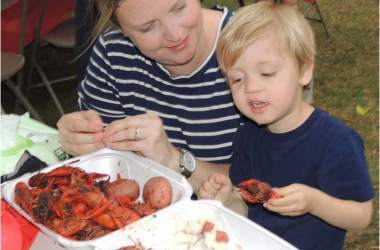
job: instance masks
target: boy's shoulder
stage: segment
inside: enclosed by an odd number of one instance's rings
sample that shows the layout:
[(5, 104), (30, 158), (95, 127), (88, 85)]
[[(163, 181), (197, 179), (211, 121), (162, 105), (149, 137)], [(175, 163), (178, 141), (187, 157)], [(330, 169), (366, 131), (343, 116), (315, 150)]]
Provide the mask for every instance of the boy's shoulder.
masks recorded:
[(338, 118), (334, 116), (328, 112), (319, 108), (315, 108), (315, 110), (313, 114), (316, 118), (314, 124), (315, 127), (316, 125), (317, 130), (331, 137), (333, 135), (355, 134), (358, 134), (355, 130), (351, 128)]
[(307, 134), (311, 145), (314, 145), (314, 151), (318, 148), (324, 153), (327, 147), (329, 152), (341, 152), (345, 151), (348, 152), (355, 149), (359, 148), (363, 148), (364, 144), (362, 138), (358, 132), (351, 128), (338, 118), (334, 116), (327, 112), (317, 108), (314, 112), (315, 118), (313, 123), (305, 134)]
[(306, 136), (310, 139), (306, 140), (311, 143), (326, 144), (343, 140), (352, 139), (361, 141), (360, 135), (353, 129), (348, 126), (338, 118), (319, 108), (315, 108), (315, 109), (310, 116), (301, 126), (290, 132), (282, 134), (273, 134), (268, 131), (265, 126), (261, 126), (250, 120), (245, 120), (241, 127), (238, 130), (238, 136), (241, 140), (245, 141), (260, 137), (264, 137), (268, 140), (273, 140), (273, 144), (282, 141), (297, 141), (299, 140), (305, 142), (301, 139)]

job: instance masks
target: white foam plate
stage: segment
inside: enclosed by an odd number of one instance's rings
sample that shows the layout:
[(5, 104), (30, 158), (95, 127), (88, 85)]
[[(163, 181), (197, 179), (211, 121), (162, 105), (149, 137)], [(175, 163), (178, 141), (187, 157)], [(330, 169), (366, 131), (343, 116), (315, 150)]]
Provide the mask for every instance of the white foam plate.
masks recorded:
[[(124, 232), (124, 236), (121, 234), (111, 240), (104, 238), (97, 242), (97, 250), (114, 249), (131, 245), (135, 242), (140, 242), (146, 249), (159, 250), (200, 250), (209, 249), (217, 250), (221, 249), (230, 250), (293, 250), (297, 249), (289, 243), (256, 223), (222, 206), (220, 202), (208, 200), (201, 200), (195, 201), (189, 200), (185, 200), (175, 204), (167, 209), (157, 212), (156, 215), (138, 224), (136, 223)], [(195, 243), (194, 233), (187, 233), (198, 230), (196, 224), (203, 225), (206, 220), (214, 223), (217, 230), (225, 231), (229, 238), (229, 242), (224, 245), (218, 244), (213, 248)]]
[[(192, 194), (192, 188), (185, 178), (181, 175), (155, 162), (143, 157), (137, 155), (131, 152), (123, 152), (106, 149), (102, 149), (94, 153), (75, 158), (44, 168), (41, 172), (48, 172), (60, 166), (67, 165), (79, 167), (88, 172), (96, 172), (110, 175), (111, 181), (117, 179), (117, 174), (120, 174), (122, 178), (128, 178), (136, 180), (141, 187), (139, 200), (142, 200), (142, 188), (146, 180), (154, 176), (163, 176), (167, 178), (171, 185), (173, 190), (172, 204), (185, 200), (189, 200)], [(27, 183), (29, 178), (36, 173), (28, 173), (16, 179), (6, 182), (1, 185), (1, 190), (2, 198), (6, 200), (12, 207), (27, 219), (34, 224), (45, 234), (54, 241), (66, 248), (84, 250), (97, 248), (98, 242), (118, 240), (128, 243), (128, 228), (136, 224), (142, 223), (155, 215), (155, 214), (145, 217), (135, 222), (123, 229), (120, 229), (97, 239), (86, 241), (79, 241), (71, 240), (58, 234), (41, 224), (34, 222), (32, 218), (16, 204), (14, 197), (15, 184), (20, 181)], [(109, 246), (104, 249), (113, 249)]]

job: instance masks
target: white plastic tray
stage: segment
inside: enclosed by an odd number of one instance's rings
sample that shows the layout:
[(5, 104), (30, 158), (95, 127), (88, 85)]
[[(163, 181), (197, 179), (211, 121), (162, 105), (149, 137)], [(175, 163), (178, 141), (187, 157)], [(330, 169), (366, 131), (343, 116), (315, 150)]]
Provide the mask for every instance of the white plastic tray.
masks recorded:
[[(93, 172), (104, 173), (110, 175), (111, 181), (116, 179), (118, 173), (124, 178), (131, 178), (137, 181), (141, 188), (139, 200), (142, 200), (142, 188), (146, 180), (154, 176), (165, 176), (169, 181), (173, 189), (173, 193), (172, 204), (176, 203), (183, 200), (189, 200), (192, 194), (192, 188), (185, 178), (181, 175), (155, 162), (130, 152), (123, 152), (106, 149), (102, 149), (94, 153), (79, 157), (55, 164), (43, 169), (41, 172), (48, 172), (58, 167), (65, 165), (69, 165), (79, 167), (88, 172)], [(13, 180), (3, 183), (1, 187), (2, 198), (6, 200), (11, 206), (27, 219), (33, 223), (45, 234), (53, 240), (64, 247), (72, 249), (79, 249), (83, 250), (96, 248), (99, 241), (109, 241), (113, 239), (125, 238), (128, 233), (128, 228), (135, 225), (143, 222), (151, 217), (155, 216), (155, 214), (145, 217), (135, 222), (123, 229), (120, 229), (97, 239), (86, 241), (73, 241), (58, 234), (39, 223), (34, 222), (32, 218), (15, 203), (14, 194), (15, 185), (20, 181), (27, 183), (29, 178), (36, 173), (30, 173)], [(113, 249), (107, 247), (104, 249)]]
[(289, 243), (256, 223), (222, 206), (220, 202), (208, 200), (202, 200), (194, 201), (188, 200), (179, 202), (168, 208), (157, 212), (155, 216), (135, 224), (127, 231), (118, 235), (114, 235), (108, 239), (104, 238), (97, 242), (97, 249), (105, 250), (116, 249), (124, 246), (128, 246), (139, 240), (146, 249), (159, 250), (182, 250), (189, 249), (193, 250), (197, 249), (208, 249), (204, 248), (194, 247), (192, 243), (183, 244), (192, 240), (183, 236), (183, 230), (190, 227), (190, 224), (194, 225), (194, 221), (202, 224), (207, 220), (214, 223), (216, 228), (226, 232), (230, 240), (225, 247), (219, 249), (234, 250), (293, 250), (297, 249)]

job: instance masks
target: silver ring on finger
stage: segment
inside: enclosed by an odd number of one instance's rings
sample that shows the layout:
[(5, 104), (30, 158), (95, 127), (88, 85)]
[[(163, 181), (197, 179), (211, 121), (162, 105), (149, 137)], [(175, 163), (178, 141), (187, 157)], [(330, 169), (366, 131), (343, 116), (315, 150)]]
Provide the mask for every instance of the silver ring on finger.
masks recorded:
[(137, 141), (141, 139), (142, 139), (142, 129), (140, 128), (136, 128), (134, 134), (134, 140)]

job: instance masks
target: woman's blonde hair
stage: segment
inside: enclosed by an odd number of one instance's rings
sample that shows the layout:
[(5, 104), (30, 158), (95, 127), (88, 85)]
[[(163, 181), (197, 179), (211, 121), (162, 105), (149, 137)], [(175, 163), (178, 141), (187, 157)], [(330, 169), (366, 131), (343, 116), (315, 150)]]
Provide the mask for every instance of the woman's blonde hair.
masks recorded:
[(113, 23), (117, 25), (118, 25), (117, 19), (115, 18), (114, 14), (117, 7), (119, 6), (120, 2), (125, 1), (126, 0), (96, 0), (96, 4), (98, 12), (97, 21), (96, 19), (94, 30), (92, 31), (91, 38), (91, 45), (104, 30), (106, 28), (111, 24)]
[(221, 70), (225, 72), (231, 68), (239, 57), (247, 47), (257, 40), (264, 36), (270, 32), (277, 32), (280, 38), (287, 43), (290, 55), (294, 57), (298, 63), (301, 72), (309, 66), (314, 64), (315, 56), (315, 43), (312, 28), (308, 22), (296, 7), (284, 4), (276, 4), (269, 1), (263, 1), (258, 3), (252, 4), (239, 9), (231, 19), (223, 30), (220, 36), (217, 47), (217, 57)]

